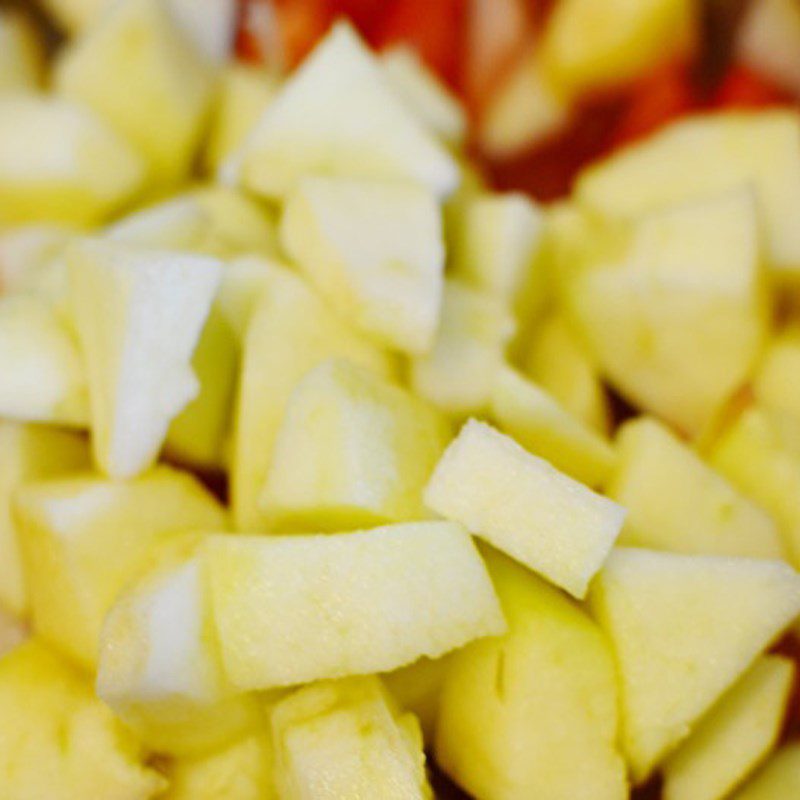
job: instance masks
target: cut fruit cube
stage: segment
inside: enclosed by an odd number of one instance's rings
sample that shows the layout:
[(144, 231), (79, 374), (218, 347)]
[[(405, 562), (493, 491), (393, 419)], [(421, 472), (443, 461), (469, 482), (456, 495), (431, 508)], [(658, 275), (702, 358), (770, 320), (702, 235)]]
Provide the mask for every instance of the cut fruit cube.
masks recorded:
[(215, 259), (187, 254), (144, 249), (95, 239), (73, 244), (68, 253), (70, 288), (75, 323), (87, 369), (91, 407), (93, 452), (97, 464), (111, 477), (122, 478), (134, 476), (152, 464), (157, 457), (172, 419), (198, 394), (199, 386), (190, 363), (221, 278), (222, 264)]
[(39, 274), (45, 270), (48, 262), (60, 255), (74, 234), (64, 226), (44, 223), (13, 227), (0, 233), (0, 285), (5, 293), (14, 293), (28, 291), (37, 291)]
[(260, 505), (273, 530), (337, 531), (383, 523), (426, 519), (430, 516), (422, 501), (422, 491), (451, 435), (450, 424), (430, 405), (363, 368), (344, 360), (330, 360), (310, 371), (295, 388), (289, 400), (277, 438)]
[(800, 232), (791, 209), (800, 205), (800, 114), (792, 110), (763, 110), (756, 112), (730, 112), (696, 116), (674, 123), (641, 143), (625, 149), (585, 171), (578, 180), (575, 191), (578, 201), (591, 209), (617, 217), (634, 218), (669, 206), (709, 197), (745, 185), (753, 187), (765, 233), (765, 245), (770, 267), (779, 275), (790, 276), (800, 268)]
[(488, 425), (471, 419), (466, 424), (440, 460), (425, 490), (425, 501), (432, 510), (463, 525), (472, 532), (579, 599), (585, 596), (590, 581), (605, 561), (623, 524), (625, 509), (560, 472), (543, 459), (525, 451), (517, 442)]
[(422, 188), (406, 184), (338, 178), (315, 178), (304, 179), (288, 198), (281, 223), (281, 238), (284, 249), (336, 310), (356, 326), (388, 346), (411, 354), (423, 354), (432, 347), (439, 319), (445, 257), (440, 210), (434, 196)]
[(466, 792), (486, 800), (511, 800), (515, 798), (569, 798), (573, 800), (622, 800), (628, 796), (624, 763), (616, 748), (618, 722), (616, 678), (612, 653), (601, 631), (582, 609), (553, 587), (501, 555), (490, 552), (487, 561), (509, 623), (509, 632), (503, 636), (474, 643), (454, 654), (445, 677), (435, 744), (436, 761)]
[(269, 470), (275, 441), (287, 402), (294, 388), (309, 370), (332, 357), (344, 357), (388, 377), (394, 369), (391, 358), (367, 341), (361, 338), (342, 320), (333, 314), (298, 276), (284, 269), (275, 268), (268, 271), (262, 298), (253, 314), (245, 339), (235, 427), (234, 455), (232, 469), (232, 499), (235, 522), (240, 530), (256, 531), (267, 527), (258, 503)]
[(39, 642), (31, 641), (20, 646), (0, 660), (0, 750), (3, 754), (2, 782), (4, 797), (24, 799), (76, 800), (93, 796), (121, 800), (149, 800), (161, 795), (167, 785), (164, 778), (145, 764), (146, 755), (132, 736), (99, 699), (93, 696), (90, 684)]
[(739, 791), (732, 796), (730, 800), (785, 800), (790, 797), (796, 796), (800, 790), (800, 743), (795, 742), (784, 745), (751, 780)]
[(213, 89), (213, 71), (173, 17), (167, 5), (159, 0), (120, 0), (108, 6), (84, 35), (67, 46), (60, 56), (54, 79), (57, 90), (63, 96), (87, 105), (136, 146), (150, 165), (149, 180), (158, 185), (173, 185), (187, 176), (199, 144)]
[(0, 98), (0, 184), (3, 188), (0, 204), (0, 225), (23, 224), (29, 222), (59, 222), (87, 226), (100, 222), (134, 196), (142, 185), (146, 172), (145, 163), (131, 147), (90, 110), (63, 100), (30, 94), (11, 93)]
[(17, 424), (5, 421), (0, 423), (0, 605), (17, 617), (26, 617), (28, 610), (28, 598), (16, 527), (11, 514), (11, 502), (14, 492), (24, 483), (57, 476), (61, 474), (88, 468), (90, 463), (88, 444), (85, 438), (68, 432), (42, 426)]
[(570, 414), (552, 396), (511, 367), (506, 366), (499, 371), (492, 392), (490, 414), (495, 424), (528, 450), (577, 480), (590, 486), (597, 487), (604, 483), (613, 466), (615, 455), (609, 442)]
[(14, 507), (30, 600), (32, 621), (35, 632), (90, 669), (95, 663), (103, 619), (122, 589), (146, 568), (154, 552), (181, 532), (196, 530), (220, 530), (226, 526), (225, 512), (194, 478), (166, 467), (160, 467), (133, 481), (116, 482), (94, 477), (64, 478), (28, 484), (17, 491)]
[(745, 556), (767, 558), (783, 558), (784, 546), (776, 524), (770, 516), (740, 493), (668, 429), (654, 419), (639, 418), (625, 424), (618, 433), (616, 468), (607, 486), (608, 495), (629, 510), (626, 522), (619, 539), (619, 544), (690, 554)]
[(757, 401), (769, 410), (786, 413), (800, 420), (800, 386), (796, 378), (800, 365), (800, 327), (793, 325), (783, 330), (771, 340), (766, 348), (752, 381), (752, 388)]
[(719, 800), (730, 796), (731, 791), (744, 780), (772, 749), (780, 733), (795, 672), (794, 662), (785, 657), (769, 655), (759, 659), (743, 678), (729, 690), (698, 724), (681, 747), (664, 764), (664, 800)]
[(442, 302), (440, 325), (431, 351), (412, 360), (410, 368), (410, 384), (415, 393), (427, 399), (443, 411), (457, 418), (488, 411), (492, 384), (498, 371), (504, 363), (506, 346), (515, 332), (515, 322), (512, 314), (503, 302), (454, 280), (447, 280), (445, 284)]
[(163, 249), (197, 251), (209, 224), (207, 216), (196, 202), (184, 197), (177, 197), (137, 209), (106, 227), (103, 234), (104, 238), (117, 242), (133, 246)]
[(150, 748), (162, 753), (184, 756), (205, 752), (231, 742), (259, 724), (260, 708), (255, 696), (235, 694), (224, 678), (206, 591), (201, 578), (199, 559), (194, 557), (177, 564), (157, 568), (119, 597), (105, 618), (100, 641), (97, 677), (97, 693), (141, 739)]
[(594, 615), (608, 636), (615, 654), (621, 689), (622, 743), (636, 783), (644, 781), (658, 763), (686, 737), (693, 726), (734, 682), (744, 674), (759, 653), (771, 644), (800, 612), (800, 576), (782, 561), (714, 556), (692, 556), (621, 547), (613, 552), (594, 584), (590, 600)]
[(44, 54), (42, 44), (36, 31), (25, 16), (17, 11), (5, 8), (0, 13), (0, 92), (34, 90), (40, 85), (44, 70)]
[(211, 586), (213, 611), (227, 676), (236, 687), (247, 690), (271, 688), (330, 678), (394, 669), (424, 656), (437, 657), (476, 638), (503, 632), (504, 622), (485, 567), (468, 534), (458, 524), (429, 522), (402, 524), (353, 533), (320, 535), (212, 537), (204, 549), (205, 569)]
[(215, 302), (216, 307), (232, 330), (240, 347), (245, 339), (251, 319), (274, 275), (282, 275), (288, 272), (286, 265), (271, 259), (259, 256), (243, 256), (228, 261)]
[(433, 797), (425, 772), (425, 758), (416, 721), (411, 715), (399, 713), (377, 678), (371, 676), (315, 685), (301, 689), (278, 703), (272, 713), (272, 734), (275, 747), (275, 773), (278, 795), (285, 800), (338, 800), (342, 798), (379, 797), (383, 800), (428, 800)]
[(0, 388), (0, 416), (17, 420), (52, 423), (74, 426), (86, 426), (89, 415), (87, 387), (84, 368), (78, 348), (68, 328), (45, 299), (29, 294), (0, 296), (0, 362), (3, 366), (4, 379)]
[(384, 77), (379, 63), (348, 23), (337, 23), (268, 106), (246, 144), (241, 169), (241, 179), (246, 187), (267, 197), (280, 199), (293, 190), (300, 179), (311, 174), (415, 182), (429, 189), (438, 196), (446, 196), (456, 188), (459, 180), (458, 166), (447, 151), (404, 106)]

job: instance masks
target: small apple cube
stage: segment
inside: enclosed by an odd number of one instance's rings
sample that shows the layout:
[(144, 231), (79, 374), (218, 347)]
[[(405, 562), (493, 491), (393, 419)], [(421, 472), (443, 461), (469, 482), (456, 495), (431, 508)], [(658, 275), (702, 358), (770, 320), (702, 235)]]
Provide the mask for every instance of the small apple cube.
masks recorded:
[(494, 552), (487, 561), (510, 626), (505, 636), (476, 642), (454, 654), (445, 677), (435, 744), (436, 761), (465, 791), (484, 800), (512, 800), (516, 798), (563, 798), (571, 800), (623, 800), (629, 796), (623, 759), (615, 747), (618, 731), (617, 691), (614, 660), (603, 634), (586, 613), (562, 593), (514, 563)]
[(4, 188), (0, 200), (0, 225), (4, 226), (32, 222), (57, 222), (88, 227), (102, 221), (134, 196), (141, 187), (146, 173), (145, 163), (137, 153), (102, 120), (87, 108), (59, 99), (31, 94), (11, 93), (0, 97), (0, 184)]
[(157, 771), (145, 765), (146, 753), (106, 706), (94, 696), (87, 681), (42, 644), (33, 640), (19, 646), (0, 660), (0, 782), (4, 798), (16, 800), (81, 800), (92, 797), (120, 800), (151, 800), (165, 791), (166, 781)]
[(785, 800), (790, 797), (796, 796), (800, 790), (800, 743), (796, 742), (787, 743), (777, 751), (751, 781), (746, 784), (741, 790), (732, 795), (731, 800)]
[(275, 773), (278, 796), (285, 800), (340, 800), (344, 798), (378, 797), (382, 800), (430, 800), (433, 796), (425, 772), (425, 758), (416, 721), (411, 715), (399, 713), (377, 678), (373, 676), (319, 684), (301, 689), (278, 703), (272, 713), (272, 732), (275, 751)]
[(619, 548), (613, 552), (594, 584), (589, 602), (594, 615), (608, 637), (615, 655), (621, 690), (622, 745), (636, 783), (644, 781), (658, 764), (688, 736), (692, 727), (749, 668), (757, 656), (780, 636), (800, 612), (800, 576), (784, 562), (762, 559), (674, 554), (641, 549)]
[(221, 279), (222, 264), (213, 258), (148, 249), (100, 240), (84, 240), (73, 245), (68, 252), (70, 290), (75, 324), (87, 370), (91, 408), (93, 453), (97, 464), (111, 477), (122, 478), (134, 476), (152, 464), (157, 457), (172, 419), (198, 394), (199, 386), (190, 362)]
[(344, 360), (330, 360), (310, 371), (292, 392), (276, 440), (269, 471), (260, 504), (273, 530), (337, 531), (377, 524), (425, 519), (430, 516), (422, 501), (422, 490), (451, 435), (450, 425), (433, 407), (364, 368)]
[(468, 421), (439, 461), (425, 491), (425, 501), (430, 508), (446, 518), (463, 524), (466, 528), (576, 597), (584, 598), (590, 581), (605, 561), (623, 524), (626, 510), (554, 468), (550, 463), (528, 452), (515, 441), (489, 425), (472, 419)]
[(16, 492), (14, 508), (30, 600), (32, 622), (35, 632), (90, 669), (95, 665), (101, 628), (105, 617), (121, 590), (147, 567), (154, 551), (182, 532), (196, 530), (221, 530), (227, 525), (224, 511), (194, 478), (167, 467), (159, 467), (135, 480), (120, 482), (89, 476), (55, 479), (26, 485)]
[(32, 26), (27, 18), (20, 13), (5, 7), (0, 13), (0, 92), (35, 90), (40, 85), (44, 69), (44, 51), (36, 30)]
[(767, 345), (752, 381), (753, 392), (758, 402), (767, 409), (788, 414), (800, 419), (800, 386), (796, 378), (797, 371), (800, 370), (800, 326), (790, 325), (773, 338)]
[(214, 536), (206, 543), (203, 556), (225, 671), (234, 686), (245, 690), (274, 688), (323, 679), (395, 669), (422, 656), (437, 657), (476, 638), (503, 632), (504, 622), (486, 570), (469, 534), (456, 524), (438, 522), (405, 523), (353, 533), (279, 536)]
[(695, 727), (689, 737), (664, 765), (664, 800), (720, 800), (730, 795), (765, 758), (775, 744), (782, 729), (789, 695), (795, 674), (794, 662), (782, 656), (769, 655), (759, 658), (750, 670), (735, 684)]
[(386, 80), (379, 62), (348, 23), (337, 23), (270, 103), (248, 140), (242, 160), (240, 177), (245, 187), (265, 197), (281, 199), (293, 190), (302, 178), (313, 174), (417, 183), (439, 196), (446, 196), (456, 188), (459, 178), (458, 166), (448, 152), (408, 110)]
[(624, 545), (691, 554), (709, 554), (777, 558), (784, 557), (784, 546), (777, 526), (771, 517), (737, 490), (662, 424), (653, 419), (642, 417), (625, 423), (618, 434), (616, 468), (609, 480), (606, 493), (629, 511), (619, 542)]

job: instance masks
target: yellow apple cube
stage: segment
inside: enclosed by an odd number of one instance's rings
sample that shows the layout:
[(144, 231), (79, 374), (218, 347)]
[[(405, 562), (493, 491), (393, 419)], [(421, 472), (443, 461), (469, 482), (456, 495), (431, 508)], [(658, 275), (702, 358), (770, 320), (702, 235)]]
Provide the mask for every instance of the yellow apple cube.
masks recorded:
[(731, 800), (785, 800), (790, 797), (796, 796), (800, 790), (800, 743), (795, 742), (784, 745), (751, 780), (739, 791), (732, 796)]

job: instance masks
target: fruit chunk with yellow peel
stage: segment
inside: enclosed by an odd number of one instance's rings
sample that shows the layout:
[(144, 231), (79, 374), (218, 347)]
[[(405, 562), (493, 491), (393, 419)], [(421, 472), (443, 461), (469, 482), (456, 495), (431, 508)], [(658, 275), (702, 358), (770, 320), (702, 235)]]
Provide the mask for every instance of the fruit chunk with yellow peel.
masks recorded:
[(166, 5), (158, 0), (121, 0), (110, 5), (86, 33), (67, 46), (56, 67), (54, 79), (57, 91), (63, 96), (90, 107), (135, 146), (148, 163), (150, 181), (159, 185), (172, 185), (186, 177), (198, 148), (213, 89), (213, 71), (173, 17)]
[(103, 619), (122, 589), (146, 568), (155, 550), (187, 530), (221, 530), (226, 524), (224, 511), (202, 486), (188, 475), (163, 466), (132, 481), (117, 482), (90, 476), (58, 479), (28, 484), (17, 491), (14, 507), (29, 593), (34, 631), (88, 668), (94, 666)]
[(78, 348), (69, 330), (47, 301), (30, 293), (0, 297), (0, 362), (3, 366), (3, 380), (0, 386), (0, 416), (12, 419), (76, 426), (86, 426), (89, 416), (87, 388), (84, 368)]
[(800, 743), (787, 743), (776, 752), (762, 769), (739, 791), (732, 795), (731, 800), (785, 800), (790, 797), (796, 796), (800, 789)]
[(425, 772), (425, 760), (417, 723), (412, 715), (400, 713), (376, 676), (316, 684), (302, 689), (279, 702), (272, 712), (272, 733), (275, 750), (275, 774), (278, 796), (287, 800), (379, 797), (383, 800), (427, 800), (433, 797)]
[(644, 781), (658, 764), (688, 736), (692, 727), (750, 666), (758, 654), (771, 644), (800, 612), (800, 576), (784, 562), (758, 559), (676, 554), (640, 549), (620, 548), (614, 551), (593, 585), (590, 601), (592, 612), (610, 640), (616, 659), (621, 691), (622, 744), (636, 783)]
[(28, 598), (16, 527), (12, 517), (11, 501), (14, 493), (22, 484), (88, 468), (90, 461), (87, 441), (82, 437), (69, 432), (43, 426), (18, 424), (4, 421), (0, 423), (0, 606), (18, 617), (26, 616), (28, 609)]
[(44, 55), (41, 41), (26, 17), (20, 13), (9, 9), (3, 9), (0, 13), (0, 91), (34, 90), (39, 86), (44, 70)]
[(309, 372), (292, 392), (276, 440), (268, 475), (261, 497), (261, 507), (273, 530), (338, 531), (375, 524), (425, 519), (430, 516), (422, 501), (422, 490), (451, 435), (450, 425), (434, 408), (408, 392), (387, 382), (376, 374), (345, 360), (329, 360)]
[(136, 475), (155, 462), (172, 419), (198, 394), (199, 386), (190, 363), (221, 278), (222, 264), (215, 259), (168, 251), (149, 250), (95, 239), (76, 243), (68, 252), (70, 290), (74, 319), (87, 371), (91, 409), (93, 452), (97, 464), (111, 477), (124, 478)]
[(625, 424), (618, 433), (616, 468), (607, 485), (607, 494), (629, 510), (619, 544), (690, 554), (709, 554), (771, 558), (783, 558), (784, 548), (778, 528), (771, 517), (742, 494), (662, 424), (651, 418), (638, 418)]
[(646, 215), (630, 225), (610, 226), (587, 223), (571, 242), (575, 250), (563, 275), (562, 297), (569, 317), (609, 381), (632, 403), (669, 421), (684, 432), (695, 433), (708, 424), (731, 394), (746, 380), (759, 355), (768, 331), (769, 313), (759, 242), (758, 214), (752, 193), (745, 187), (720, 195)]
[(745, 779), (772, 749), (780, 733), (795, 672), (794, 662), (782, 656), (767, 655), (760, 658), (738, 683), (734, 685), (697, 725), (681, 747), (664, 765), (664, 800), (721, 800)]
[(51, 800), (81, 800), (91, 796), (123, 800), (150, 800), (166, 789), (166, 781), (154, 770), (144, 765), (145, 754), (138, 743), (102, 702), (93, 695), (89, 683), (41, 643), (32, 641), (21, 645), (0, 660), (0, 750), (3, 756), (0, 774), (5, 798), (47, 798)]
[(300, 278), (287, 270), (276, 268), (269, 271), (262, 297), (253, 313), (243, 346), (243, 359), (236, 413), (234, 452), (232, 468), (232, 499), (235, 522), (239, 530), (261, 530), (267, 525), (258, 503), (269, 469), (276, 438), (289, 397), (303, 376), (311, 369), (331, 357), (343, 357), (388, 377), (394, 367), (387, 355), (353, 331), (342, 319), (334, 315)]
[(473, 419), (468, 421), (441, 458), (425, 490), (425, 501), (430, 508), (446, 518), (459, 522), (472, 532), (576, 597), (584, 598), (590, 581), (605, 561), (623, 524), (626, 510), (559, 471), (546, 461), (528, 452), (514, 440), (486, 424)]
[(417, 183), (439, 196), (446, 196), (456, 188), (459, 180), (458, 166), (448, 152), (406, 108), (385, 79), (379, 62), (348, 23), (337, 23), (271, 102), (249, 138), (243, 154), (240, 177), (246, 188), (266, 197), (280, 199), (292, 191), (300, 179), (311, 174)]
[(87, 108), (59, 99), (29, 94), (11, 93), (0, 98), (0, 183), (4, 190), (0, 202), (0, 226), (34, 222), (58, 222), (86, 226), (100, 222), (133, 197), (142, 185), (146, 171), (143, 159), (103, 121)]
[[(800, 115), (794, 110), (716, 113), (675, 122), (642, 142), (622, 150), (583, 172), (575, 186), (575, 196), (581, 205), (600, 213), (629, 219), (693, 200), (698, 201), (748, 184), (755, 192), (768, 264), (776, 275), (790, 277), (800, 268), (800, 231), (791, 210), (800, 204)], [(721, 228), (715, 238), (729, 233)]]
[(515, 321), (505, 303), (456, 280), (447, 280), (444, 288), (439, 328), (431, 351), (412, 360), (410, 368), (410, 383), (414, 392), (431, 402), (443, 411), (457, 418), (488, 411), (492, 381), (504, 362), (506, 346), (515, 332)]
[(281, 222), (281, 240), (285, 250), (311, 282), (341, 315), (367, 334), (389, 347), (413, 354), (423, 354), (431, 348), (438, 325), (445, 257), (440, 210), (434, 196), (424, 189), (413, 185), (342, 178), (315, 178), (304, 179), (288, 198)]
[(591, 0), (561, 0), (556, 6), (544, 29), (539, 47), (543, 72), (557, 89), (566, 96), (573, 98), (592, 91), (606, 89), (633, 79), (666, 61), (684, 56), (689, 52), (694, 41), (697, 24), (697, 10), (692, 0), (611, 0), (600, 5)]
[(119, 597), (105, 618), (100, 641), (97, 677), (97, 693), (141, 739), (147, 746), (159, 752), (185, 756), (208, 751), (233, 741), (259, 723), (260, 709), (255, 697), (236, 693), (224, 678), (206, 592), (197, 556), (181, 562), (157, 568)]
[(479, 637), (501, 633), (505, 625), (485, 567), (469, 535), (460, 526), (442, 522), (404, 523), (355, 533), (278, 536), (215, 536), (205, 544), (203, 558), (211, 590), (213, 612), (227, 676), (234, 686), (245, 690), (273, 688), (317, 680), (394, 669), (424, 656), (436, 657)]
[(559, 591), (497, 553), (487, 561), (510, 626), (505, 636), (476, 642), (453, 655), (445, 677), (435, 748), (437, 762), (469, 794), (490, 800), (536, 797), (569, 800), (622, 800), (628, 796), (624, 763), (616, 748), (618, 721), (616, 679), (612, 654), (603, 634), (585, 612)]
[(271, 800), (275, 797), (272, 763), (272, 748), (269, 736), (264, 733), (258, 732), (247, 736), (225, 747), (205, 755), (174, 760), (168, 769), (169, 787), (163, 800), (258, 800)]
[(495, 424), (528, 450), (577, 480), (590, 486), (599, 487), (613, 468), (614, 451), (607, 440), (568, 412), (548, 393), (514, 369), (506, 366), (499, 371), (492, 389), (490, 412)]

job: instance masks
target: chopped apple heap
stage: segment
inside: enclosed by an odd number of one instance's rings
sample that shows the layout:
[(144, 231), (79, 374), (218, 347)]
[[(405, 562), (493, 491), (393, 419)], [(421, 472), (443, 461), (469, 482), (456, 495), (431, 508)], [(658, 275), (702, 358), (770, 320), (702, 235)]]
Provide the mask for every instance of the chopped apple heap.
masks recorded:
[[(796, 670), (790, 637), (800, 631), (800, 339), (795, 282), (800, 266), (800, 114), (791, 110), (691, 117), (587, 169), (566, 201), (545, 208), (518, 194), (494, 192), (466, 157), (466, 114), (411, 50), (372, 54), (349, 25), (339, 21), (295, 74), (285, 77), (226, 59), (237, 5), (230, 1), (162, 0), (46, 0), (69, 33), (48, 81), (38, 44), (13, 14), (0, 13), (0, 797), (4, 800), (257, 800), (430, 799), (426, 757), (476, 800), (624, 800), (644, 781), (661, 781), (664, 800), (788, 800), (799, 793), (800, 749), (782, 729)], [(561, 1), (542, 31), (541, 45), (492, 102), (486, 140), (500, 153), (527, 129), (554, 130), (575, 93), (613, 85), (656, 57), (653, 43), (670, 37), (678, 55), (693, 32), (689, 0)]]

